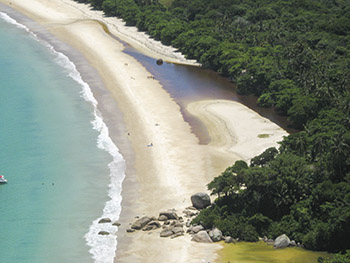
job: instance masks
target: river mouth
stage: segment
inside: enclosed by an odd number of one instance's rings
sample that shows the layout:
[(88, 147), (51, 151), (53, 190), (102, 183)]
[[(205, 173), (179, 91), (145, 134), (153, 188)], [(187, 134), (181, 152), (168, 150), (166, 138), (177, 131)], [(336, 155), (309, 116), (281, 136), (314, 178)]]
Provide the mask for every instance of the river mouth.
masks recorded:
[(161, 65), (157, 65), (157, 60), (142, 54), (129, 45), (124, 43), (125, 47), (124, 52), (138, 60), (152, 75), (155, 79), (159, 81), (163, 87), (175, 101), (179, 105), (185, 121), (189, 123), (193, 132), (198, 138), (200, 143), (205, 145), (210, 142), (210, 138), (204, 124), (196, 117), (190, 114), (186, 109), (188, 104), (195, 101), (208, 100), (226, 100), (239, 102), (281, 127), (289, 133), (293, 133), (297, 131), (292, 129), (286, 117), (278, 114), (274, 108), (265, 108), (257, 106), (257, 97), (251, 95), (247, 96), (242, 96), (237, 94), (235, 84), (213, 71), (200, 68), (196, 66), (185, 65), (170, 63), (164, 63)]

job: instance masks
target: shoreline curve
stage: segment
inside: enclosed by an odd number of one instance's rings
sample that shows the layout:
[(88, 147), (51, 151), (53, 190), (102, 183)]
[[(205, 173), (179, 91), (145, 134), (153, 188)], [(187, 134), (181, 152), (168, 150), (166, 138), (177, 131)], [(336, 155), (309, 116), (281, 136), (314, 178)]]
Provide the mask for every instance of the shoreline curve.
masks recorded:
[[(221, 248), (221, 244), (200, 244), (191, 242), (187, 236), (171, 240), (166, 240), (144, 232), (129, 234), (124, 231), (136, 215), (157, 215), (158, 211), (175, 208), (181, 211), (190, 204), (189, 196), (196, 192), (205, 191), (207, 183), (239, 158), (252, 158), (253, 149), (263, 151), (263, 147), (274, 144), (271, 138), (266, 138), (267, 144), (255, 149), (256, 145), (246, 145), (249, 150), (244, 156), (238, 148), (232, 149), (231, 144), (246, 134), (245, 129), (252, 129), (259, 115), (251, 111), (252, 117), (246, 118), (239, 124), (247, 123), (244, 129), (237, 129), (237, 121), (233, 121), (227, 114), (236, 111), (240, 114), (241, 104), (233, 106), (231, 104), (215, 102), (221, 108), (205, 106), (202, 119), (212, 131), (212, 137), (218, 136), (217, 142), (199, 146), (198, 140), (191, 130), (189, 124), (184, 121), (179, 107), (156, 80), (147, 78), (150, 73), (135, 59), (123, 53), (124, 46), (104, 31), (100, 24), (89, 20), (96, 15), (101, 16), (98, 11), (91, 11), (87, 6), (68, 0), (31, 0), (30, 3), (19, 0), (6, 1), (0, 0), (4, 4), (14, 8), (43, 26), (53, 35), (82, 53), (89, 63), (97, 71), (122, 113), (128, 135), (124, 134), (131, 146), (133, 153), (126, 153), (127, 171), (123, 186), (123, 198), (121, 220), (122, 224), (118, 233), (118, 248), (116, 262), (197, 262), (203, 259), (213, 262), (217, 259), (217, 251)], [(129, 35), (131, 30), (123, 26), (127, 34), (111, 32), (124, 41), (135, 43)], [(151, 50), (147, 50), (147, 45), (138, 44), (138, 47), (154, 57), (160, 55)], [(109, 128), (113, 131), (117, 123), (109, 122)], [(220, 137), (225, 135), (226, 143)], [(153, 147), (146, 147), (152, 141)], [(267, 125), (273, 124), (266, 119)], [(133, 32), (138, 35), (143, 33)], [(181, 58), (177, 58), (181, 63)]]

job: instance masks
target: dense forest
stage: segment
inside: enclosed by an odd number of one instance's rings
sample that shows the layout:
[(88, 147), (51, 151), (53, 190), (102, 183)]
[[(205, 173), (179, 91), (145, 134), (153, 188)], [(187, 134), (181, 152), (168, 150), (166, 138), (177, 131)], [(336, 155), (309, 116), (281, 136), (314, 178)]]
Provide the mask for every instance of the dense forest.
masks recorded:
[(95, 8), (102, 9), (106, 15), (122, 17), (128, 25), (134, 25), (165, 44), (174, 46), (189, 58), (198, 60), (203, 67), (214, 70), (234, 81), (240, 94), (253, 94), (257, 96), (259, 105), (266, 107), (274, 107), (280, 114), (288, 116), (290, 121), (300, 132), (288, 136), (281, 144), (279, 149), (271, 148), (251, 160), (250, 165), (239, 160), (208, 184), (208, 188), (217, 198), (214, 205), (202, 211), (195, 221), (209, 227), (216, 226), (226, 234), (248, 241), (254, 241), (263, 236), (274, 238), (283, 233), (312, 250), (343, 251), (350, 248), (350, 1), (345, 0), (175, 0), (161, 3), (156, 0), (79, 0), (91, 3)]

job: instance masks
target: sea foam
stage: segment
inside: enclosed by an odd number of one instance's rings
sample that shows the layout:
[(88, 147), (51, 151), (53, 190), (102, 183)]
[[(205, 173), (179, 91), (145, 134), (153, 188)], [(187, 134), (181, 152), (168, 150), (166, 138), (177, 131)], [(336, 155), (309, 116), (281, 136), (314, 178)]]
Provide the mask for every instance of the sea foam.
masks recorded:
[[(82, 98), (93, 106), (93, 114), (94, 118), (92, 122), (92, 128), (99, 132), (97, 140), (97, 147), (106, 151), (112, 156), (112, 160), (108, 165), (110, 172), (110, 181), (108, 194), (110, 199), (105, 205), (101, 217), (94, 220), (85, 236), (85, 240), (90, 248), (89, 252), (91, 253), (95, 263), (113, 263), (117, 247), (117, 238), (115, 234), (118, 230), (117, 226), (106, 224), (99, 224), (98, 221), (102, 218), (110, 218), (113, 222), (118, 220), (121, 210), (121, 204), (122, 198), (121, 194), (122, 188), (122, 183), (125, 177), (125, 161), (119, 150), (110, 138), (108, 128), (104, 122), (101, 112), (98, 109), (98, 103), (93, 94), (88, 84), (83, 80), (74, 63), (64, 54), (55, 50), (55, 48), (46, 41), (40, 38), (26, 26), (19, 23), (5, 13), (0, 12), (0, 18), (7, 22), (27, 31), (30, 36), (43, 45), (52, 53), (55, 62), (61, 66), (66, 71), (67, 75), (79, 84), (82, 89), (81, 94)], [(107, 236), (97, 234), (101, 231), (106, 231), (111, 234)]]

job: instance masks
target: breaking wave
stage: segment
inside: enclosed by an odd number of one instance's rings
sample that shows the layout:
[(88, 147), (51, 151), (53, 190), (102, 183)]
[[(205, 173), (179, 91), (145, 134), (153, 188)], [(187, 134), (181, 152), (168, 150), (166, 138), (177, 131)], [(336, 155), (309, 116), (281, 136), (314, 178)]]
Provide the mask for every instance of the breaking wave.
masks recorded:
[[(101, 218), (110, 218), (113, 222), (118, 220), (121, 210), (121, 204), (122, 198), (121, 194), (122, 188), (122, 183), (125, 177), (125, 161), (119, 150), (110, 138), (108, 128), (104, 122), (101, 112), (98, 109), (98, 102), (94, 97), (90, 87), (82, 78), (75, 65), (67, 56), (62, 53), (55, 50), (53, 46), (46, 41), (41, 39), (25, 25), (19, 23), (5, 13), (0, 12), (0, 18), (7, 22), (16, 26), (28, 32), (28, 34), (47, 48), (54, 55), (54, 61), (62, 67), (66, 72), (68, 76), (78, 83), (81, 87), (81, 94), (82, 98), (93, 106), (93, 114), (94, 118), (92, 122), (92, 128), (99, 132), (97, 140), (97, 147), (106, 151), (112, 156), (112, 160), (108, 165), (110, 173), (110, 181), (108, 194), (110, 199), (105, 205), (101, 217), (94, 220), (85, 236), (85, 240), (90, 248), (89, 252), (91, 253), (95, 263), (113, 263), (117, 247), (117, 240), (116, 233), (119, 227), (108, 224), (97, 224)], [(101, 231), (107, 231), (111, 235), (105, 236), (97, 234)]]

